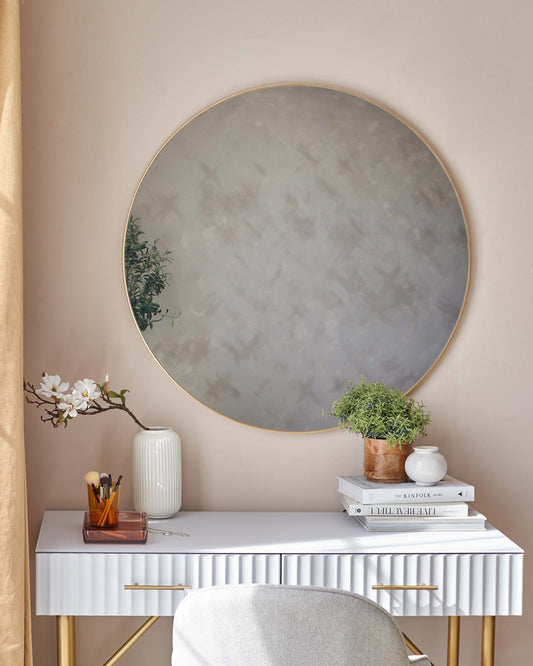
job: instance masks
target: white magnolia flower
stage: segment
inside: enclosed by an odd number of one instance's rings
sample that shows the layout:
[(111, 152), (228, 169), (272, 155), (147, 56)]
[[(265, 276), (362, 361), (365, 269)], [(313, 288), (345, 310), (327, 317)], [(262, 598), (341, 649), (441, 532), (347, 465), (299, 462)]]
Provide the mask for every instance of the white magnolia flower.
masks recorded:
[(85, 411), (89, 405), (88, 400), (85, 396), (75, 389), (74, 388), (71, 395), (73, 403), (76, 405), (76, 411)]
[(49, 375), (45, 372), (39, 389), (36, 390), (37, 393), (47, 398), (51, 398), (54, 397), (60, 399), (64, 399), (64, 393), (69, 389), (69, 382), (62, 382), (60, 376), (56, 375)]
[(88, 406), (87, 400), (81, 396), (77, 391), (74, 391), (70, 394), (63, 395), (63, 399), (58, 406), (59, 410), (62, 411), (65, 418), (69, 417), (73, 418), (77, 416), (78, 411), (84, 411)]
[(76, 382), (74, 386), (73, 394), (82, 398), (87, 401), (98, 399), (100, 396), (100, 391), (97, 386), (93, 379), (84, 379)]

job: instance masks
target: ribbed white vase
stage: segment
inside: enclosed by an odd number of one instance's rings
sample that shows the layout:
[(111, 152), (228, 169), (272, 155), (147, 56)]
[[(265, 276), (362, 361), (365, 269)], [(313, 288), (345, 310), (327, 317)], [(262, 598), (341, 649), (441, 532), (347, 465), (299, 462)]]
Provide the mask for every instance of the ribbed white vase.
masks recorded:
[(136, 511), (145, 512), (149, 518), (169, 518), (181, 509), (182, 500), (181, 465), (181, 444), (179, 436), (169, 427), (154, 427), (147, 430), (140, 430), (134, 437), (133, 457), (134, 497), (134, 507)]

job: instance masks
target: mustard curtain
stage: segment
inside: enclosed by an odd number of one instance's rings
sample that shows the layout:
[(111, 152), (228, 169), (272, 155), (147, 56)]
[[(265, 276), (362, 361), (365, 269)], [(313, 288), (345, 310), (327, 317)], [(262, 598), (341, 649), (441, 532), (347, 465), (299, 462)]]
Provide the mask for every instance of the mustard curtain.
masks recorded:
[(22, 199), (19, 4), (18, 0), (0, 0), (0, 354), (1, 370), (0, 393), (0, 462), (2, 469), (0, 488), (0, 664), (12, 666), (32, 664), (30, 616), (29, 569), (25, 480), (25, 462), (23, 428), (22, 365)]

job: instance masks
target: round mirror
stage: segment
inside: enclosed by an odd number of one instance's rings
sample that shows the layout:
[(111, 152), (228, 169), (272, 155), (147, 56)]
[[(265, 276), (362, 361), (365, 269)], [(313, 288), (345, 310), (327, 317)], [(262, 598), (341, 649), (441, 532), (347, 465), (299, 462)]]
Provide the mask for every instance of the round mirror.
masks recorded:
[(358, 381), (362, 375), (408, 392), (425, 375), (448, 344), (462, 311), (469, 277), (469, 250), (467, 228), (458, 195), (443, 165), (424, 141), (398, 117), (365, 98), (331, 88), (303, 85), (280, 85), (251, 90), (223, 100), (194, 117), (166, 142), (144, 173), (132, 203), (125, 236), (125, 278), (132, 311), (146, 343), (164, 370), (188, 393), (221, 414), (250, 425), (282, 431), (311, 431), (329, 428), (337, 424), (322, 415), (340, 395), (348, 380)]

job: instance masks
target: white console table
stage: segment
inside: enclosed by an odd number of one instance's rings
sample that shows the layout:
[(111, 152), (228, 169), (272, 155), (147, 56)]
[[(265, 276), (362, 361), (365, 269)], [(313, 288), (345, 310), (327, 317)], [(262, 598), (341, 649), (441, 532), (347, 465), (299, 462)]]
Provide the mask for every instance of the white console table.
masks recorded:
[[(258, 583), (308, 585), (349, 590), (368, 597), (396, 616), (448, 616), (448, 666), (458, 665), (459, 621), (460, 616), (483, 616), (481, 665), (490, 666), (494, 663), (494, 622), (497, 615), (520, 615), (522, 611), (523, 550), (490, 524), (485, 531), (447, 532), (366, 532), (356, 520), (341, 512), (180, 512), (170, 520), (150, 521), (151, 526), (171, 532), (183, 532), (190, 536), (149, 533), (147, 544), (84, 544), (82, 537), (83, 511), (46, 511), (36, 549), (36, 614), (58, 616), (58, 666), (74, 666), (74, 616), (151, 616), (146, 628), (159, 616), (172, 616), (185, 591), (173, 588), (183, 585), (195, 588), (227, 584)], [(118, 654), (105, 664), (115, 664)]]

